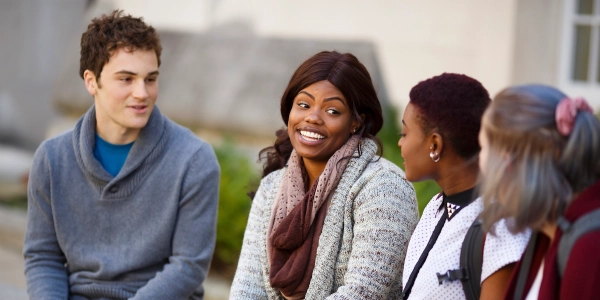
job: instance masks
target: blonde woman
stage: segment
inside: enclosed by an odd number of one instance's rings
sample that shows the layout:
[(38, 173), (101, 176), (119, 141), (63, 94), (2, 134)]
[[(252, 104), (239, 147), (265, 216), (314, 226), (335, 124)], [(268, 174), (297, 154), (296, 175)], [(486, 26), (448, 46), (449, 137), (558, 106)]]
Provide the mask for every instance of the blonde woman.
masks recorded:
[(484, 114), (482, 127), (479, 137), (482, 147), (480, 158), (481, 167), (485, 174), (483, 193), (485, 201), (485, 224), (489, 227), (503, 217), (514, 217), (510, 229), (514, 232), (520, 232), (530, 228), (535, 232), (523, 259), (516, 267), (505, 299), (599, 299), (600, 289), (600, 230), (590, 232), (580, 237), (573, 246), (561, 279), (556, 251), (565, 232), (558, 225), (558, 221), (573, 223), (589, 212), (600, 208), (600, 123), (587, 102), (580, 98), (570, 98), (555, 88), (541, 85), (523, 85), (509, 88), (499, 93)]

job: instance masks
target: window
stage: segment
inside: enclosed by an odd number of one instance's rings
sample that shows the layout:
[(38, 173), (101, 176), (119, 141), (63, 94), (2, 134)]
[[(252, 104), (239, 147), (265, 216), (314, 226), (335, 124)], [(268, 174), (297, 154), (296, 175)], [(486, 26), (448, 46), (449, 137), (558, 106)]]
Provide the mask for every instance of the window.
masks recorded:
[(600, 32), (599, 28), (600, 22), (600, 0), (577, 0), (576, 11), (573, 20), (573, 41), (571, 78), (573, 81), (588, 82), (600, 82), (599, 70), (600, 66), (598, 56), (598, 43), (600, 40)]
[(567, 94), (574, 97), (578, 96), (582, 96), (586, 98), (597, 107), (600, 101), (600, 0), (564, 0), (563, 25), (561, 44), (561, 61), (559, 71), (559, 88), (564, 90)]

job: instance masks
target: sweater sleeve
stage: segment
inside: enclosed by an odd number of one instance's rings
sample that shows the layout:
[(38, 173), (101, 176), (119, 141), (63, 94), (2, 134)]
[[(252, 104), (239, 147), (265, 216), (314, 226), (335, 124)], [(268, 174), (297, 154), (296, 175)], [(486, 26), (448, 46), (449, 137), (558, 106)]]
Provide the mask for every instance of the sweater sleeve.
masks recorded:
[(51, 187), (50, 176), (46, 154), (43, 143), (35, 153), (28, 184), (28, 201), (27, 222), (24, 245), (24, 263), (27, 288), (30, 299), (67, 299), (69, 294), (67, 271), (65, 267), (66, 259), (59, 245), (55, 231), (52, 202), (58, 199), (51, 199), (50, 192)]
[(140, 288), (132, 299), (187, 299), (196, 291), (204, 293), (201, 285), (206, 277), (215, 246), (217, 209), (220, 172), (215, 154), (207, 143), (193, 156), (182, 184), (182, 191), (179, 203), (178, 215), (172, 241), (172, 254), (162, 270), (144, 286)]
[(402, 290), (401, 283), (403, 265), (409, 240), (418, 220), (418, 212), (415, 192), (411, 185), (401, 176), (384, 169), (378, 172), (363, 188), (355, 198), (354, 217), (354, 236), (347, 271), (344, 278), (344, 284), (333, 294), (326, 299), (400, 299)]
[(253, 201), (245, 231), (241, 253), (230, 292), (230, 299), (268, 299), (263, 278), (260, 256), (262, 251), (266, 251), (266, 245), (264, 245), (264, 239), (260, 237), (263, 232), (261, 228), (265, 219), (264, 214), (266, 209), (271, 209), (265, 206), (265, 191), (264, 184), (265, 178), (263, 182), (259, 188)]

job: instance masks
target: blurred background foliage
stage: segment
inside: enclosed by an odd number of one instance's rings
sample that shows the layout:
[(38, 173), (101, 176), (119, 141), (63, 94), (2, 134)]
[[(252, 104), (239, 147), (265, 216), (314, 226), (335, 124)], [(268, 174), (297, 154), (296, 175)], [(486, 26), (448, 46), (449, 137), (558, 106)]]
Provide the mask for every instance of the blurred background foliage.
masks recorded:
[(212, 270), (225, 277), (232, 279), (240, 252), (244, 233), (251, 205), (251, 199), (247, 194), (259, 180), (259, 172), (255, 165), (236, 145), (231, 138), (225, 138), (224, 142), (214, 148), (219, 163), (221, 168), (220, 191), (217, 224), (217, 236), (216, 240), (215, 253), (213, 257)]
[[(398, 146), (399, 136), (401, 129), (398, 125), (398, 123), (402, 116), (397, 110), (390, 106), (389, 106), (384, 109), (384, 123), (383, 127), (377, 136), (382, 142), (384, 150), (382, 156), (403, 169), (403, 160), (400, 149)], [(421, 214), (426, 205), (433, 196), (440, 192), (439, 186), (432, 180), (427, 180), (421, 182), (413, 183), (416, 193), (419, 206), (419, 212)]]
[[(223, 143), (215, 147), (215, 152), (221, 167), (220, 195), (217, 225), (217, 238), (212, 270), (218, 275), (231, 279), (234, 274), (242, 244), (244, 232), (252, 200), (246, 193), (256, 189), (260, 180), (260, 172), (252, 159), (242, 151), (231, 138), (225, 138)], [(384, 148), (383, 157), (401, 167), (403, 162), (398, 142), (400, 130), (397, 124), (398, 116), (397, 111), (388, 106), (384, 111), (384, 126), (377, 136), (382, 142)], [(441, 190), (434, 181), (429, 180), (414, 184), (421, 213), (427, 202)]]
[(13, 197), (6, 199), (4, 199), (0, 200), (0, 205), (6, 207), (13, 209), (22, 210), (26, 210), (27, 208), (27, 197), (25, 196), (16, 196), (18, 197)]

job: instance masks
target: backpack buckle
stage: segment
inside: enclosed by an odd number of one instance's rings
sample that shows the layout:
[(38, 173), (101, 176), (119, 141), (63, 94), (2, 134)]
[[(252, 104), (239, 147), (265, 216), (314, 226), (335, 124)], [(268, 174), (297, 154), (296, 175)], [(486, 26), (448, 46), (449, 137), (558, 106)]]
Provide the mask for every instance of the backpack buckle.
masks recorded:
[(467, 270), (463, 268), (459, 268), (461, 269), (449, 270), (445, 273), (439, 274), (441, 273), (436, 273), (439, 285), (441, 285), (444, 281), (448, 281), (450, 282), (458, 280), (468, 279)]

